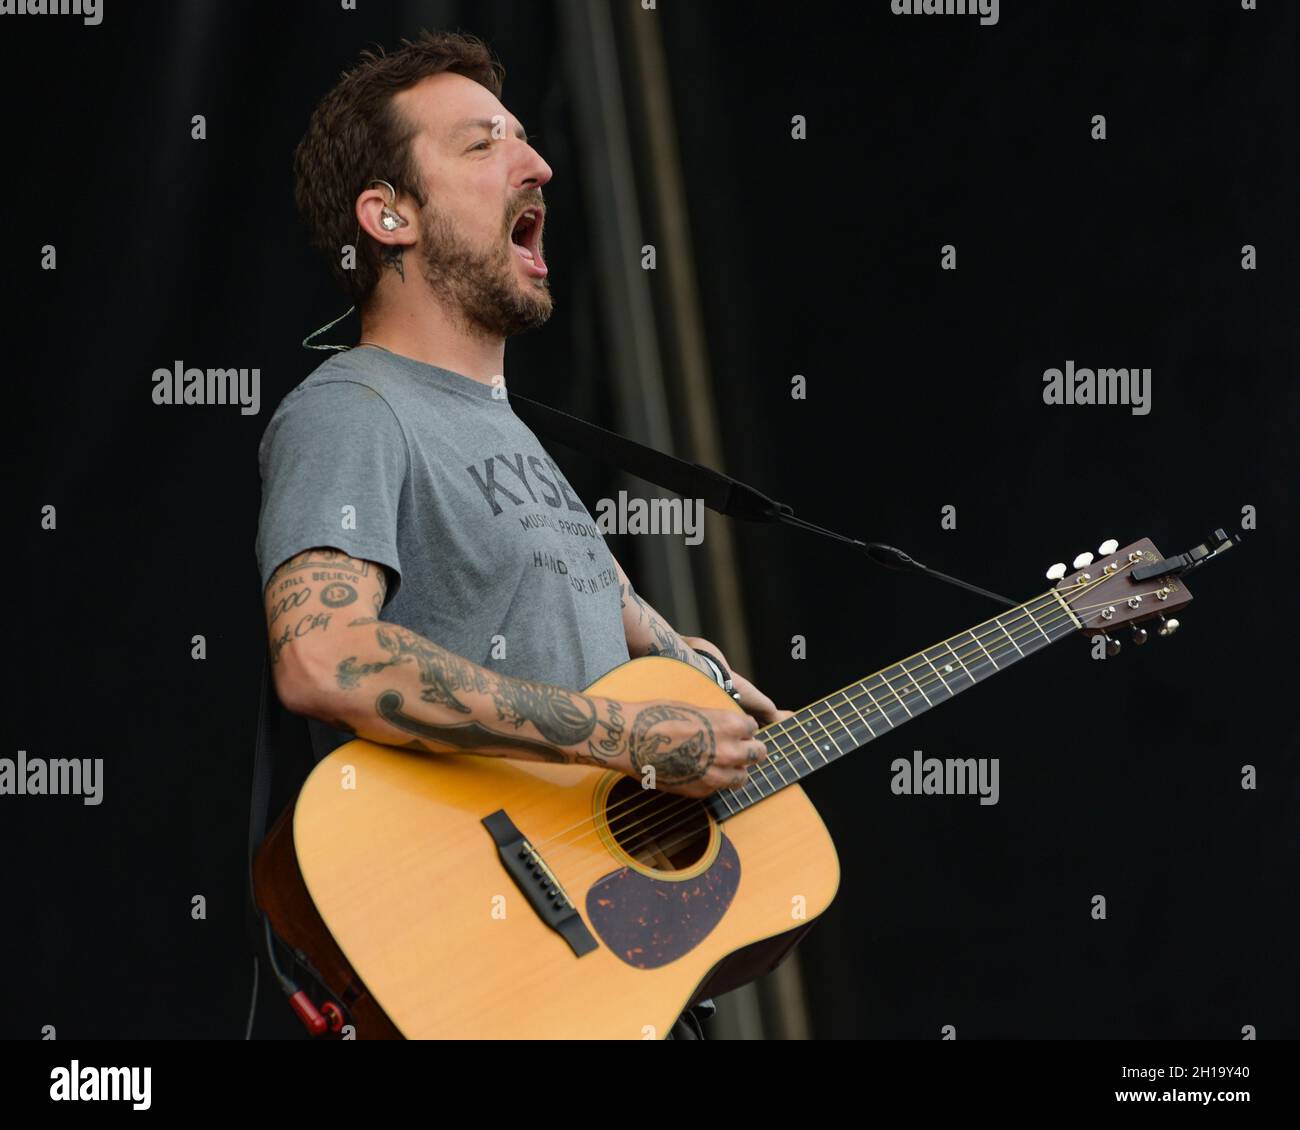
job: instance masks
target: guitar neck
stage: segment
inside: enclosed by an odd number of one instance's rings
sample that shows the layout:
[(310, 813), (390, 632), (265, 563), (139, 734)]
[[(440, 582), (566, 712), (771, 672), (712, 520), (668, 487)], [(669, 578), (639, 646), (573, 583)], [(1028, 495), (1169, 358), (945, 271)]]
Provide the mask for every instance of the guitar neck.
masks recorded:
[(748, 783), (741, 789), (719, 790), (706, 801), (720, 822), (854, 751), (1022, 659), (1073, 633), (1082, 624), (1054, 589), (839, 690), (795, 712), (792, 717), (759, 730), (758, 737), (769, 747), (769, 759), (751, 770)]

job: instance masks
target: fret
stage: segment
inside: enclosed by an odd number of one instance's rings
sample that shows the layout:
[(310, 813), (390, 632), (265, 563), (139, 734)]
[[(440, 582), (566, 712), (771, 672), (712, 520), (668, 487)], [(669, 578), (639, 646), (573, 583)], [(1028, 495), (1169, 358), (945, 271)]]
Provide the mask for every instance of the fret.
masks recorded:
[[(750, 770), (749, 777), (741, 792), (747, 796), (747, 790), (752, 787), (758, 790), (761, 798), (766, 795), (772, 795), (782, 787), (789, 782), (783, 781), (778, 785), (774, 784), (767, 775), (769, 768), (774, 768), (771, 763), (777, 752), (771, 751), (766, 763), (758, 763)], [(772, 740), (768, 738), (766, 744), (773, 746)], [(765, 785), (768, 792), (762, 792)]]
[(1003, 630), (1009, 634), (1013, 643), (1022, 654), (1029, 654), (1038, 648), (1041, 644), (1035, 632), (1037, 626), (1027, 608), (1016, 609), (1016, 616), (1009, 628), (1004, 625)]
[(1027, 605), (1017, 610), (1024, 618), (1018, 621), (1019, 629), (1016, 634), (1023, 645), (1022, 654), (1030, 654), (1055, 641), (1043, 629), (1030, 607)]
[(920, 689), (928, 704), (932, 706), (945, 701), (953, 695), (940, 674), (923, 654), (913, 658), (918, 660), (914, 668), (907, 668), (907, 660), (901, 665), (909, 674)]
[[(842, 756), (844, 751), (834, 737), (824, 721), (824, 714), (820, 715), (814, 715), (812, 719), (830, 742), (829, 748), (825, 743), (814, 743), (814, 749), (822, 755), (824, 765), (832, 759), (830, 751), (832, 746), (836, 756)], [(813, 706), (822, 705), (818, 703)]]
[[(1050, 594), (1051, 599), (1041, 604), (1038, 615), (1047, 622), (1047, 633), (1052, 643), (1072, 633), (1082, 626), (1069, 607), (1061, 598), (1060, 594), (1054, 591)], [(1057, 610), (1065, 612), (1063, 616)]]
[(984, 645), (981, 638), (974, 632), (965, 633), (969, 638), (984, 654), (995, 670), (1001, 670), (1000, 666), (996, 661), (993, 656)]
[[(922, 653), (923, 657), (940, 678), (951, 697), (976, 681), (962, 663), (960, 657), (945, 644), (941, 644)], [(942, 653), (947, 651), (947, 657)]]
[[(738, 805), (738, 810), (743, 810), (755, 804), (778, 791), (781, 786), (770, 787), (765, 793), (762, 785), (751, 776), (740, 789), (730, 789), (726, 790)], [(754, 790), (755, 795), (751, 795), (750, 789)]]
[[(805, 737), (812, 748), (817, 749), (817, 743), (804, 725), (801, 715), (809, 715), (810, 707), (802, 711), (796, 712), (793, 718), (789, 720), (795, 723), (803, 732)], [(812, 767), (803, 751), (796, 742), (796, 751), (802, 756), (810, 771)], [(809, 721), (815, 724), (815, 720), (809, 716)], [(798, 774), (798, 769), (796, 765), (796, 774)]]
[[(772, 785), (767, 776), (768, 772), (775, 771), (781, 782), (780, 786), (776, 786), (773, 791), (789, 783), (782, 771), (782, 758), (789, 765), (789, 754), (795, 743), (794, 737), (787, 730), (763, 739), (766, 744), (775, 746), (775, 752), (770, 754), (766, 762), (759, 763), (756, 768), (763, 776), (766, 783)], [(780, 744), (775, 740), (780, 737)], [(799, 778), (796, 772), (795, 779)]]
[(858, 744), (863, 746), (868, 741), (876, 737), (876, 733), (868, 720), (857, 707), (852, 698), (843, 691), (837, 692), (840, 696), (842, 700), (841, 705), (846, 705), (856, 713), (864, 726), (869, 736), (861, 740)]
[[(977, 678), (963, 660), (959, 652), (955, 651), (947, 641), (938, 646), (947, 651), (949, 656), (957, 661), (958, 666), (961, 668), (961, 672), (968, 681), (968, 685), (973, 685), (977, 682)], [(951, 670), (951, 664), (945, 664), (945, 670)], [(958, 673), (954, 671), (952, 673), (955, 677)]]
[(888, 690), (885, 700), (887, 704), (891, 702), (890, 696), (892, 696), (892, 702), (902, 706), (909, 719), (915, 716), (907, 705), (903, 696), (906, 686), (905, 679), (901, 689), (895, 688), (891, 682), (891, 674), (887, 671), (884, 675), (885, 686)]
[(865, 743), (857, 739), (848, 725), (846, 725), (835, 708), (830, 695), (823, 702), (844, 731), (848, 734), (851, 744), (850, 748), (856, 748)]
[(708, 802), (716, 818), (721, 821), (861, 747), (1030, 654), (1075, 631), (1080, 621), (1055, 589), (840, 690), (796, 712), (792, 717), (758, 732), (772, 753), (766, 762), (754, 767), (744, 788), (715, 792)]
[(1033, 625), (1048, 643), (1053, 641), (1042, 628), (1030, 607), (1025, 606), (1025, 611)]
[[(908, 695), (913, 696), (911, 704), (917, 714), (922, 713), (932, 705), (925, 693), (923, 688), (918, 684), (908, 671), (904, 663), (895, 664), (891, 678), (899, 678), (899, 683), (895, 690), (902, 700), (906, 709), (908, 701), (901, 696)], [(916, 695), (920, 696), (921, 702), (916, 701)]]
[(916, 673), (907, 668), (906, 660), (897, 665), (904, 679), (908, 681), (915, 692), (920, 694), (927, 708), (934, 705), (934, 700), (928, 695), (922, 682), (916, 678)]
[[(710, 795), (708, 801), (714, 811), (715, 818), (721, 820), (742, 810), (744, 806), (733, 807), (733, 803), (729, 795), (733, 790), (722, 789)], [(726, 807), (727, 811), (725, 815), (717, 812), (718, 804)]]
[[(896, 723), (885, 708), (864, 680), (859, 685), (888, 725), (892, 729), (908, 719), (903, 719)], [(876, 690), (881, 691), (886, 705), (894, 705), (891, 694), (887, 689), (887, 683), (882, 680), (876, 686)]]
[(1014, 637), (1010, 634), (1002, 623), (1000, 617), (996, 617), (993, 621), (1011, 643), (1021, 657), (1025, 654), (1016, 643)]
[[(879, 726), (882, 722), (892, 730), (892, 722), (875, 701), (866, 685), (864, 680), (848, 688), (848, 696), (857, 708), (863, 709), (864, 721), (870, 720), (874, 717), (875, 724)], [(873, 735), (878, 736), (876, 729), (871, 727)]]

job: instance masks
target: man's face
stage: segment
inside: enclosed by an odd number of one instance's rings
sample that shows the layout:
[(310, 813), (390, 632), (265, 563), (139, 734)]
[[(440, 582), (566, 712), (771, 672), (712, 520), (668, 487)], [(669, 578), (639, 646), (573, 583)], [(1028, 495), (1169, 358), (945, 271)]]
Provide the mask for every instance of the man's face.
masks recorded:
[(421, 240), (414, 251), (428, 285), (457, 305), (472, 328), (495, 337), (506, 337), (544, 323), (553, 311), (541, 243), (544, 212), (541, 188), (552, 177), (552, 170), (523, 138), (523, 128), (487, 89), (463, 76), (446, 73), (429, 78), (396, 96), (396, 109), (419, 127), (412, 144), (417, 165), (423, 172), (427, 204), (421, 212)]

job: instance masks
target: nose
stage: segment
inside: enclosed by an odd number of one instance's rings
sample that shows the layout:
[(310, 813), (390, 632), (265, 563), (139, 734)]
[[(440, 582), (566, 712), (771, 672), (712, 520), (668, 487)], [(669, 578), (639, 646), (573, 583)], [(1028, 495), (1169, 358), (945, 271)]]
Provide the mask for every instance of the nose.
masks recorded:
[(535, 187), (540, 188), (549, 182), (553, 175), (553, 170), (534, 148), (528, 142), (523, 142), (523, 157), (521, 161), (519, 186), (525, 188)]

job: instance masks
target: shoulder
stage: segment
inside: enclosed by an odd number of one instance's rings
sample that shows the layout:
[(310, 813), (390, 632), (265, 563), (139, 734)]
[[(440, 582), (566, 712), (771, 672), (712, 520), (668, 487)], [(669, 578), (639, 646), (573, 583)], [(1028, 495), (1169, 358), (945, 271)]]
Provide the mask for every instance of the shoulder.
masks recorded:
[(335, 444), (345, 438), (363, 433), (375, 437), (385, 436), (405, 449), (405, 435), (396, 401), (399, 395), (390, 374), (346, 353), (339, 353), (327, 359), (283, 397), (269, 420), (259, 446), (259, 457), (264, 462), (276, 449)]
[(272, 415), (265, 434), (268, 438), (289, 424), (321, 424), (342, 420), (401, 430), (401, 418), (395, 403), (400, 393), (391, 373), (348, 352), (336, 354), (327, 359), (284, 396)]
[(391, 371), (367, 362), (368, 358), (360, 357), (349, 351), (335, 354), (323, 362), (283, 398), (272, 419), (287, 411), (297, 411), (323, 405), (343, 407), (354, 405), (360, 410), (385, 406), (398, 419), (392, 403), (397, 392)]

